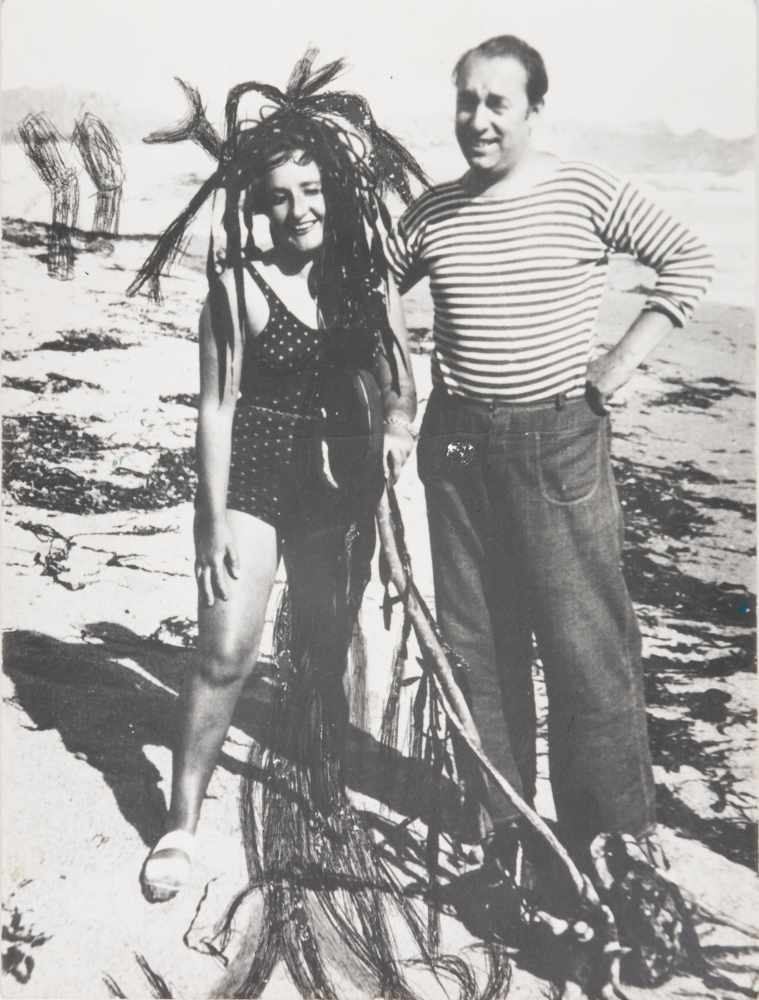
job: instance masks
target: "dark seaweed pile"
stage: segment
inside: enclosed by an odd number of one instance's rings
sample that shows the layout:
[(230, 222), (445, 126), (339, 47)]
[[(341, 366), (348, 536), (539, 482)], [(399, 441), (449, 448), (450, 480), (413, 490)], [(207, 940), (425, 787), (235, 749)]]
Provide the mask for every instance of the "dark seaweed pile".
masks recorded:
[(33, 378), (7, 377), (3, 380), (3, 384), (8, 387), (38, 394), (48, 392), (56, 395), (80, 388), (99, 390), (101, 387), (97, 384), (56, 373), (50, 372), (43, 378)]
[(91, 350), (95, 351), (117, 349), (127, 349), (135, 345), (113, 335), (119, 331), (85, 330), (68, 330), (59, 332), (58, 339), (42, 343), (35, 349), (41, 351), (63, 351), (69, 353), (77, 353)]
[[(730, 765), (734, 748), (729, 742), (709, 744), (695, 737), (692, 724), (698, 720), (715, 723), (719, 732), (726, 723), (754, 725), (757, 713), (735, 710), (726, 691), (710, 686), (708, 681), (755, 669), (756, 596), (742, 586), (728, 582), (706, 582), (678, 568), (677, 553), (682, 542), (697, 543), (702, 528), (713, 523), (712, 511), (734, 511), (753, 523), (755, 507), (725, 497), (705, 498), (694, 491), (694, 485), (716, 479), (686, 463), (678, 463), (666, 468), (653, 468), (623, 459), (614, 462), (626, 521), (625, 568), (633, 599), (668, 616), (668, 626), (681, 634), (684, 642), (669, 645), (670, 652), (684, 657), (675, 661), (652, 654), (645, 662), (647, 702), (652, 706), (682, 709), (678, 718), (648, 717), (654, 763), (674, 772), (682, 765), (690, 765), (705, 775), (718, 813), (730, 804), (743, 818), (703, 818), (662, 785), (657, 787), (660, 820), (702, 841), (714, 850), (754, 869), (757, 863), (756, 830), (752, 815), (752, 802), (742, 800)], [(665, 561), (661, 559), (661, 539), (670, 539)]]
[(3, 425), (3, 486), (14, 503), (71, 513), (100, 513), (134, 509), (150, 510), (168, 507), (194, 498), (196, 482), (194, 448), (189, 447), (177, 449), (145, 448), (156, 453), (156, 459), (139, 487), (125, 487), (104, 479), (84, 476), (67, 466), (67, 462), (86, 460), (96, 462), (115, 447), (84, 427), (97, 426), (97, 418), (79, 419), (53, 414), (39, 413), (5, 418)]
[(733, 396), (751, 397), (751, 393), (739, 387), (735, 383), (720, 376), (710, 376), (693, 383), (687, 382), (681, 379), (668, 377), (661, 380), (666, 384), (677, 386), (673, 390), (663, 393), (650, 403), (655, 406), (688, 407), (706, 410), (711, 408), (714, 404)]

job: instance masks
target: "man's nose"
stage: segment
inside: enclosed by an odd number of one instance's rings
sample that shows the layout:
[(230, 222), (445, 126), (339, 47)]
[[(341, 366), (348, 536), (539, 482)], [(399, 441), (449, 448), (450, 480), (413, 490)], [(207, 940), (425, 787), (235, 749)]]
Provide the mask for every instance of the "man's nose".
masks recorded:
[(484, 102), (478, 102), (472, 112), (470, 123), (471, 128), (476, 131), (483, 131), (487, 128), (488, 124), (487, 108)]

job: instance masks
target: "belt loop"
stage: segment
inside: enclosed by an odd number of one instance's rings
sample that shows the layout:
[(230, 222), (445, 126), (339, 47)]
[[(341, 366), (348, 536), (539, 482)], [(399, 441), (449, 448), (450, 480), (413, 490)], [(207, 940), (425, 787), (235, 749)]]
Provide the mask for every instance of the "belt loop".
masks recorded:
[(556, 394), (555, 401), (555, 407), (557, 410), (561, 410), (565, 407), (566, 403), (566, 394), (563, 392)]

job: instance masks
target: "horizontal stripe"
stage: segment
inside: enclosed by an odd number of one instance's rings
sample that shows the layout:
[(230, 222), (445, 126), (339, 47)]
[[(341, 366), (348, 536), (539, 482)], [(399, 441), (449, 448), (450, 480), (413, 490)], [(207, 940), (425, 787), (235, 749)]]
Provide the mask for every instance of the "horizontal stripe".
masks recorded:
[(423, 275), (429, 277), (435, 313), (433, 371), (455, 393), (531, 399), (535, 393), (567, 391), (584, 377), (611, 253), (627, 253), (657, 271), (657, 282), (646, 303), (663, 309), (678, 326), (685, 322), (710, 281), (712, 258), (702, 242), (629, 181), (620, 180), (598, 166), (582, 162), (562, 162), (554, 173), (525, 194), (501, 199), (470, 195), (458, 180), (429, 190), (404, 214), (387, 240), (387, 259), (403, 288)]

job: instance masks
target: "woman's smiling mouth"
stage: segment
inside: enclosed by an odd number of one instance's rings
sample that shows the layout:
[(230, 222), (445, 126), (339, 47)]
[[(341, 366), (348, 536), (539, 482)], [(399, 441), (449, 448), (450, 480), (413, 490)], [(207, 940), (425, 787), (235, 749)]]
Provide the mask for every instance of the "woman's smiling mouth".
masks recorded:
[(316, 219), (290, 226), (291, 231), (298, 236), (303, 236), (310, 232), (317, 224), (317, 220)]

